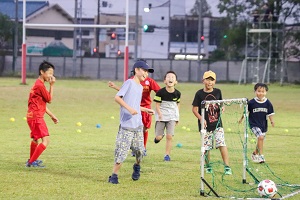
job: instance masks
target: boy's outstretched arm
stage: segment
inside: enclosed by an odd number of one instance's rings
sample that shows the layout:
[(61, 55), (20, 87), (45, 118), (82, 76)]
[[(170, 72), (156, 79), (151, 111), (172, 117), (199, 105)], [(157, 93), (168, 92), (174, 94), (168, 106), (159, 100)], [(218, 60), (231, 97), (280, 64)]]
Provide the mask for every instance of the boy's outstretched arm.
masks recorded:
[(147, 108), (143, 107), (140, 107), (141, 111), (145, 112), (151, 115), (154, 115), (155, 113), (156, 112), (152, 109)]
[(59, 121), (57, 117), (46, 107), (46, 112), (50, 117), (55, 124), (57, 124)]
[(118, 91), (120, 90), (120, 87), (116, 86), (114, 82), (110, 81), (108, 82), (108, 86)]

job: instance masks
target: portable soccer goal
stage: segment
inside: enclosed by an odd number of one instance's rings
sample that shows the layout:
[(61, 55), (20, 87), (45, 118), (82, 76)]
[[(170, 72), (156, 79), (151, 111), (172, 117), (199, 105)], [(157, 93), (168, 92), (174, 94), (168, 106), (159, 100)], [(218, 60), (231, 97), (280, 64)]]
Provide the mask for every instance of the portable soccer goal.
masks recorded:
[[(232, 171), (232, 175), (226, 175), (224, 172), (224, 164), (219, 150), (210, 150), (210, 159), (209, 164), (212, 169), (209, 173), (205, 170), (205, 166), (208, 154), (204, 146), (204, 137), (206, 134), (206, 129), (204, 129), (204, 120), (201, 121), (201, 130), (200, 171), (200, 196), (213, 196), (222, 198), (243, 199), (266, 199), (266, 197), (261, 197), (257, 191), (257, 185), (263, 180), (269, 179), (275, 182), (277, 187), (277, 194), (272, 198), (279, 199), (285, 199), (300, 193), (300, 184), (291, 184), (283, 180), (272, 170), (267, 161), (264, 163), (256, 163), (252, 162), (251, 157), (252, 152), (256, 147), (256, 138), (249, 128), (247, 112), (248, 108), (246, 98), (238, 98), (236, 99), (227, 99), (221, 100), (203, 101), (201, 104), (201, 116), (205, 118), (205, 111), (216, 106), (220, 108), (221, 112), (217, 126), (221, 123), (224, 129), (230, 164)], [(238, 123), (242, 116), (244, 116), (243, 123)]]

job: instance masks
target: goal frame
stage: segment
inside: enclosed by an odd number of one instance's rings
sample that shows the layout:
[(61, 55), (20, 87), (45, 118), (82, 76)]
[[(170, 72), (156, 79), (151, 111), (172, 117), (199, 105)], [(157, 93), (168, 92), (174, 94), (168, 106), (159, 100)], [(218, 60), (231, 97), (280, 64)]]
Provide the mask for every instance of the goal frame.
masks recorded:
[[(244, 107), (244, 111), (248, 111), (248, 106), (247, 102), (248, 102), (247, 98), (237, 98), (235, 99), (211, 100), (207, 101), (205, 100), (201, 102), (201, 115), (203, 120), (201, 120), (201, 128), (200, 132), (201, 136), (201, 145), (200, 166), (201, 180), (200, 185), (200, 195), (202, 196), (206, 195), (204, 193), (204, 185), (211, 189), (212, 193), (213, 192), (218, 198), (219, 196), (216, 191), (213, 190), (211, 186), (207, 183), (204, 177), (205, 152), (204, 141), (204, 136), (206, 133), (206, 129), (204, 128), (205, 114), (205, 110), (209, 104), (225, 104), (234, 103), (245, 106)], [(245, 184), (246, 182), (247, 159), (247, 140), (248, 136), (247, 121), (247, 116), (243, 116), (246, 120), (244, 120), (244, 131), (243, 152), (243, 163), (242, 170), (243, 168), (242, 179), (242, 183)], [(243, 112), (244, 115), (246, 115), (246, 112)]]

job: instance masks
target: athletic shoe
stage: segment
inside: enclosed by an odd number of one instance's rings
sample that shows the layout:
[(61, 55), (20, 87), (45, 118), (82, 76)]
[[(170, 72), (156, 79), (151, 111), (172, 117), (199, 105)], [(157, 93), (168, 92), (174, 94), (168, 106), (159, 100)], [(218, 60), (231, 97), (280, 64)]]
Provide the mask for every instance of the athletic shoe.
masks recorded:
[(169, 155), (165, 155), (164, 160), (165, 161), (171, 161), (170, 156)]
[(163, 139), (165, 135), (164, 134), (160, 140), (156, 140), (158, 139), (154, 138), (154, 143), (158, 143)]
[(213, 169), (212, 168), (210, 165), (205, 165), (204, 168), (205, 168), (205, 172), (208, 174), (212, 174), (213, 173)]
[[(43, 161), (41, 160), (36, 160), (34, 161), (41, 165), (42, 163), (43, 165)], [(27, 160), (26, 165), (28, 161), (29, 162), (30, 159)]]
[(155, 137), (154, 139), (154, 143), (156, 143), (156, 144), (160, 142), (160, 140), (157, 140)]
[(253, 153), (251, 156), (253, 162), (258, 163), (259, 163), (259, 155), (257, 155)]
[(145, 149), (143, 153), (143, 156), (147, 156), (147, 150)]
[(225, 176), (226, 175), (232, 175), (232, 171), (230, 167), (229, 166), (225, 166), (224, 169)]
[(135, 181), (139, 179), (140, 177), (140, 165), (134, 164), (133, 167), (132, 179)]
[(258, 162), (260, 163), (264, 163), (265, 161), (264, 155), (258, 155)]
[(118, 180), (118, 175), (116, 174), (111, 174), (113, 175), (109, 176), (109, 178), (108, 182), (114, 184), (118, 184), (119, 183)]
[(46, 167), (40, 164), (36, 161), (35, 161), (31, 163), (28, 162), (30, 161), (27, 161), (26, 166), (27, 167), (34, 167), (38, 168), (42, 168)]
[(213, 172), (212, 167), (210, 164), (206, 164), (205, 166), (204, 164), (205, 173), (210, 174), (214, 173)]

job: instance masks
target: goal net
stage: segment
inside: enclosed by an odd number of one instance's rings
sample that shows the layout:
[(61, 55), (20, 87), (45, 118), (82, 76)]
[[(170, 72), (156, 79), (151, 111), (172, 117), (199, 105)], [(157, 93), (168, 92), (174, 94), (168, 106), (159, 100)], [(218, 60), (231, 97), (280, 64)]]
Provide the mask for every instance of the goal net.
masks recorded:
[[(262, 163), (254, 163), (251, 158), (251, 154), (256, 147), (256, 138), (248, 126), (247, 105), (247, 98), (240, 98), (238, 99), (230, 99), (207, 101), (203, 101), (201, 107), (201, 116), (205, 116), (204, 114), (208, 109), (208, 108), (217, 104), (222, 111), (224, 106), (224, 112), (221, 112), (217, 126), (221, 123), (222, 118), (222, 124), (225, 134), (225, 139), (229, 157), (229, 164), (232, 171), (232, 175), (225, 175), (224, 170), (224, 164), (219, 150), (214, 149), (210, 150), (209, 161), (209, 165), (212, 170), (210, 171), (206, 171), (206, 165), (208, 161), (208, 151), (205, 150), (204, 145), (204, 137), (206, 134), (206, 130), (202, 128), (201, 133), (201, 146), (200, 169), (201, 178), (200, 183), (200, 195), (205, 196), (213, 196), (222, 198), (243, 199), (266, 199), (258, 195), (257, 186), (260, 181), (267, 179), (271, 180), (275, 182), (278, 190), (277, 194), (272, 198), (280, 199), (284, 199), (300, 193), (300, 185), (296, 184), (291, 184), (286, 181), (281, 179), (276, 172), (274, 172), (268, 164), (268, 162)], [(238, 123), (243, 115), (244, 119), (242, 123)], [(204, 119), (201, 123), (202, 123), (201, 127), (204, 127)]]

